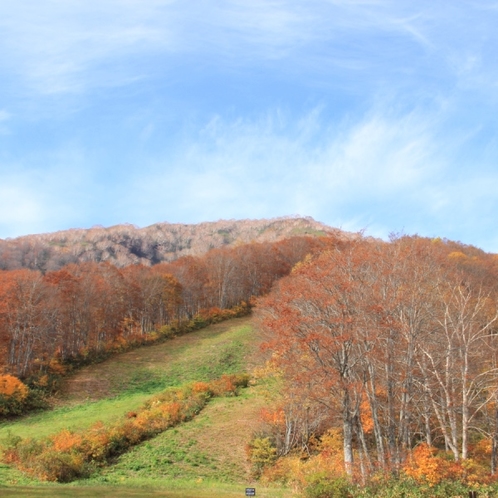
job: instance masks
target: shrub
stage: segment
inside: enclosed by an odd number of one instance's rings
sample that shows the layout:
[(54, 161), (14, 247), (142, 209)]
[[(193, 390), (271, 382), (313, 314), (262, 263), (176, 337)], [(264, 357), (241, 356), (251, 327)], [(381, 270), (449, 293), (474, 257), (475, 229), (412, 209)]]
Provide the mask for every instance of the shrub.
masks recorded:
[(52, 445), (55, 451), (62, 452), (68, 452), (76, 448), (80, 447), (83, 441), (83, 437), (81, 434), (77, 434), (66, 429), (51, 437)]
[(197, 315), (191, 320), (190, 324), (193, 330), (197, 330), (203, 328), (205, 328), (208, 324), (204, 316)]
[(209, 396), (213, 395), (212, 394), (211, 388), (209, 383), (200, 381), (192, 384), (192, 391), (195, 393), (204, 393)]
[(270, 438), (265, 437), (263, 438), (255, 438), (250, 443), (247, 450), (250, 462), (251, 462), (253, 474), (257, 477), (261, 476), (264, 469), (274, 464), (277, 458), (277, 449), (272, 444)]
[(3, 458), (2, 458), (5, 463), (12, 463), (17, 465), (21, 470), (25, 470), (29, 469), (30, 463), (35, 460), (38, 455), (44, 450), (44, 443), (30, 438), (24, 439), (15, 436), (13, 437), (9, 437), (2, 441)]
[(88, 475), (89, 471), (88, 465), (81, 454), (73, 452), (62, 452), (55, 450), (43, 452), (36, 460), (33, 471), (44, 480), (50, 481), (69, 482), (78, 478)]
[(29, 394), (29, 389), (25, 384), (16, 377), (6, 374), (8, 375), (0, 375), (0, 415), (15, 415), (20, 414), (24, 411)]
[(448, 454), (426, 444), (420, 444), (413, 452), (410, 462), (403, 469), (405, 474), (421, 484), (427, 483), (431, 486), (447, 481), (450, 482), (460, 482), (468, 485), (485, 483), (490, 481), (489, 471), (484, 464), (471, 458), (462, 461), (456, 462)]
[(324, 472), (320, 473), (310, 475), (307, 480), (307, 484), (305, 488), (305, 496), (309, 498), (353, 498), (352, 485), (345, 477), (336, 477)]
[(224, 374), (218, 379), (213, 381), (209, 384), (212, 392), (214, 396), (236, 396), (238, 393), (238, 388), (242, 387), (244, 388), (249, 385), (250, 376), (247, 374)]
[(159, 329), (159, 333), (161, 337), (166, 338), (173, 338), (175, 335), (176, 330), (171, 326), (169, 325), (164, 325)]

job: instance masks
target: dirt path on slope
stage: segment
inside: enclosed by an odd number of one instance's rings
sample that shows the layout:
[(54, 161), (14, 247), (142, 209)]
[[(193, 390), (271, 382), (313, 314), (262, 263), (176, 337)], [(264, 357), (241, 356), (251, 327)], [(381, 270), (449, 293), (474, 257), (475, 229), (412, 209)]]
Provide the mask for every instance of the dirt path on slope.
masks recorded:
[(213, 403), (206, 408), (204, 416), (213, 422), (208, 431), (199, 431), (197, 438), (197, 446), (203, 451), (215, 457), (221, 467), (237, 466), (247, 481), (249, 480), (251, 468), (246, 452), (246, 447), (258, 427), (262, 408), (268, 406), (264, 396), (260, 395), (258, 386), (250, 388), (252, 392), (249, 398), (230, 399), (228, 403)]

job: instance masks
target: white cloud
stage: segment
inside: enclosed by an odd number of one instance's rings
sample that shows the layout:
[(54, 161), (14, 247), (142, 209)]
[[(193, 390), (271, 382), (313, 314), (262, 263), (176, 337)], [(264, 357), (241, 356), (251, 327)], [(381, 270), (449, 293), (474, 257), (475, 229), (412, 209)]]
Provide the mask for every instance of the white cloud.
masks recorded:
[(7, 182), (0, 185), (0, 211), (2, 214), (0, 218), (0, 225), (22, 225), (40, 223), (44, 218), (44, 209), (42, 204), (34, 198), (32, 189), (28, 186), (14, 183)]

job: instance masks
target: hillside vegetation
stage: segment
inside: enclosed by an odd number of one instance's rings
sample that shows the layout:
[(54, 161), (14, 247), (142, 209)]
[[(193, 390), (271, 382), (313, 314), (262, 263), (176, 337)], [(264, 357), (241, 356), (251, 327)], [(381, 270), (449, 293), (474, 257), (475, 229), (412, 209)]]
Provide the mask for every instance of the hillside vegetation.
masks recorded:
[[(268, 292), (274, 281), (289, 273), (294, 265), (307, 255), (336, 242), (331, 236), (317, 238), (298, 236), (272, 243), (253, 243), (211, 250), (202, 256), (187, 256), (170, 263), (163, 263), (152, 266), (136, 265), (118, 268), (108, 263), (87, 262), (70, 264), (59, 270), (47, 272), (25, 269), (0, 271), (0, 367), (5, 373), (27, 381), (31, 388), (49, 390), (54, 379), (75, 365), (88, 362), (137, 345), (164, 339), (170, 335), (197, 329), (222, 318), (232, 317), (247, 313), (254, 298)], [(27, 391), (21, 386), (15, 386), (15, 378), (0, 378), (0, 414), (19, 413), (23, 405), (30, 405), (33, 391)], [(9, 394), (9, 399), (2, 399), (2, 394)]]
[(142, 228), (127, 224), (107, 228), (95, 227), (88, 229), (75, 229), (46, 234), (30, 235), (8, 240), (0, 240), (0, 269), (17, 269), (22, 268), (37, 269), (44, 272), (57, 270), (68, 263), (95, 262), (109, 262), (118, 267), (122, 267), (132, 264), (152, 265), (163, 262), (169, 262), (184, 256), (199, 256), (214, 248), (227, 247), (254, 242), (273, 242), (295, 236), (309, 235), (314, 236), (332, 235), (336, 237), (350, 238), (354, 235), (327, 226), (308, 217), (287, 217), (265, 220), (224, 220), (194, 224), (157, 223), (148, 227)]
[(271, 356), (270, 366), (285, 380), (284, 397), (265, 417), (265, 430), (251, 445), (265, 479), (311, 486), (312, 496), (335, 496), (333, 489), (342, 488), (340, 496), (359, 495), (382, 481), (389, 488), (398, 479), (405, 490), (415, 482), (420, 487), (402, 496), (459, 496), (477, 488), (481, 495), (488, 496), (498, 476), (498, 256), (448, 241), (405, 236), (393, 238), (389, 243), (360, 240), (338, 244), (299, 263), (289, 275), (279, 280), (268, 295), (259, 300), (256, 312), (259, 326), (266, 336), (265, 348)]
[[(16, 421), (4, 422), (0, 427), (0, 439), (13, 436), (41, 438), (57, 433), (64, 429), (79, 431), (84, 430), (99, 420), (106, 424), (125, 418), (126, 413), (137, 409), (154, 394), (168, 387), (181, 386), (193, 381), (210, 381), (225, 373), (238, 372), (256, 367), (261, 360), (257, 352), (258, 338), (247, 317), (221, 323), (162, 344), (137, 349), (99, 364), (82, 368), (77, 374), (64, 380), (60, 392), (53, 400), (54, 406), (52, 410), (28, 416)], [(261, 408), (266, 402), (258, 385), (241, 391), (240, 396), (214, 399), (199, 415), (189, 422), (168, 430), (152, 440), (143, 443), (117, 459), (113, 465), (99, 469), (90, 479), (72, 484), (70, 489), (74, 496), (100, 496), (133, 496), (134, 489), (140, 488), (143, 496), (153, 496), (160, 491), (162, 496), (239, 496), (253, 481), (244, 448), (249, 441), (256, 426)], [(65, 496), (68, 486), (43, 484), (21, 474), (17, 470), (3, 466), (0, 471), (1, 494), (7, 496), (10, 487), (26, 496)], [(277, 487), (270, 491), (258, 485), (258, 496), (281, 496)]]

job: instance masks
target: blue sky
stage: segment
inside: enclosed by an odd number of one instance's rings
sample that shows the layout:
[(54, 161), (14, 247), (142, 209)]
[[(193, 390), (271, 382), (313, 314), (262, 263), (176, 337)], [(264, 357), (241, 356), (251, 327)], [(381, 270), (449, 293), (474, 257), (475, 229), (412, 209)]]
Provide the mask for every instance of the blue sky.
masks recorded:
[(184, 0), (21, 0), (0, 4), (0, 238), (72, 228), (132, 223), (142, 227), (160, 221), (191, 223), (222, 219), (267, 218), (295, 214), (308, 215), (335, 227), (386, 238), (390, 232), (447, 237), (497, 253), (498, 173), (498, 1), (314, 0), (216, 0), (211, 2)]

